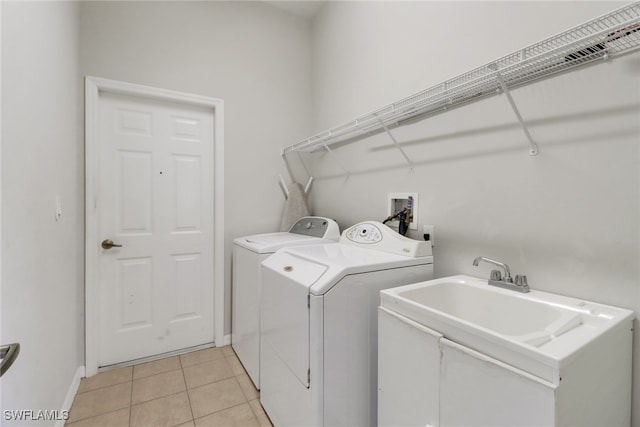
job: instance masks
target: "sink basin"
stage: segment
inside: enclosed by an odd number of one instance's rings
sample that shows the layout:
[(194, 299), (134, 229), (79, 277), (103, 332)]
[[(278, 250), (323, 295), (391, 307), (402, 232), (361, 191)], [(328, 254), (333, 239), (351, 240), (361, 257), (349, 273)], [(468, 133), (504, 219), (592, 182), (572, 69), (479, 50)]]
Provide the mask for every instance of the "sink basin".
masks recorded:
[(444, 335), (448, 339), (464, 345), (555, 383), (559, 380), (558, 373), (562, 364), (569, 361), (590, 342), (611, 329), (617, 327), (633, 318), (632, 311), (535, 290), (528, 293), (521, 293), (488, 285), (487, 280), (463, 275), (458, 275), (385, 290), (381, 292), (381, 306), (407, 317)]
[(401, 297), (432, 310), (440, 312), (469, 323), (509, 337), (514, 340), (538, 346), (581, 324), (581, 315), (577, 312), (527, 298), (523, 298), (518, 294), (512, 293), (495, 292), (482, 279), (457, 281), (444, 280), (397, 293)]

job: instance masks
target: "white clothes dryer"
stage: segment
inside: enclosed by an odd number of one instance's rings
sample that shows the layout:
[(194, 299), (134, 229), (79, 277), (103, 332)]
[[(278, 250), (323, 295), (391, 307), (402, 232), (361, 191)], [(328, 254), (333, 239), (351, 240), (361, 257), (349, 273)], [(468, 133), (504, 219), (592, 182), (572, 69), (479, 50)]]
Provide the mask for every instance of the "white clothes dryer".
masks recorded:
[(377, 422), (377, 310), (380, 290), (431, 279), (433, 275), (433, 260), (430, 243), (408, 239), (379, 222), (368, 221), (358, 224), (344, 231), (339, 243), (283, 248), (262, 263), (263, 297), (261, 308), (261, 402), (275, 426), (375, 426)]
[(280, 232), (252, 235), (234, 239), (232, 278), (232, 347), (243, 365), (256, 388), (260, 389), (259, 354), (259, 320), (261, 287), (260, 264), (278, 249), (290, 246), (331, 243), (336, 243), (340, 236), (339, 227), (335, 221), (327, 218), (319, 217), (301, 217), (291, 228), (288, 232)]

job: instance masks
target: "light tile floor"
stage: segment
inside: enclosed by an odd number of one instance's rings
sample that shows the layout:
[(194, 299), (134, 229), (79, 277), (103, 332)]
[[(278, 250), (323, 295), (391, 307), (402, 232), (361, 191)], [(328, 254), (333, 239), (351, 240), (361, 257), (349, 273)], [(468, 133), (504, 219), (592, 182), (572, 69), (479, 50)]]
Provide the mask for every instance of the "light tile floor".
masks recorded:
[(259, 395), (231, 347), (225, 347), (207, 349), (133, 366), (106, 371), (82, 380), (70, 412), (70, 417), (65, 425), (69, 427), (166, 427), (250, 426), (272, 427), (259, 402)]

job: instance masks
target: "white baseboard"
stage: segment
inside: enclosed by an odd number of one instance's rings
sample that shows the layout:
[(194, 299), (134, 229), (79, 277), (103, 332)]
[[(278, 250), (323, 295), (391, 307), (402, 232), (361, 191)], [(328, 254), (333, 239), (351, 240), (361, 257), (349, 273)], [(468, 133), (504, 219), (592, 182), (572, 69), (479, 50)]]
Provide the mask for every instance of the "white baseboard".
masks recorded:
[(230, 345), (231, 343), (231, 336), (229, 333), (228, 335), (224, 335), (222, 346)]
[[(73, 379), (70, 385), (61, 409), (63, 411), (70, 411), (72, 405), (78, 390), (80, 383), (81, 379), (85, 377), (85, 366), (79, 366), (76, 371)], [(55, 426), (56, 427), (64, 427), (65, 420), (57, 420)]]

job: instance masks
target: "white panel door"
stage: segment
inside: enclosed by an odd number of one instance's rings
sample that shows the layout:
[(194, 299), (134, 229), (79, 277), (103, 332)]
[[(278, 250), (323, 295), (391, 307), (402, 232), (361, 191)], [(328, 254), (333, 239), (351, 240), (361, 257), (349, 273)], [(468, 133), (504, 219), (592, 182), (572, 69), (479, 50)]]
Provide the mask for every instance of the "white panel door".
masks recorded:
[[(96, 200), (98, 216), (98, 239), (95, 244), (101, 247), (98, 262), (98, 366), (105, 366), (214, 342), (213, 225), (213, 183), (214, 114), (212, 109), (113, 93), (101, 93), (99, 103), (98, 190)], [(105, 250), (101, 244), (105, 240), (112, 240), (117, 246)]]

